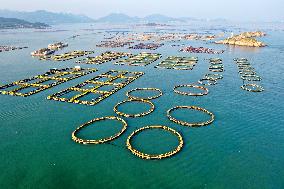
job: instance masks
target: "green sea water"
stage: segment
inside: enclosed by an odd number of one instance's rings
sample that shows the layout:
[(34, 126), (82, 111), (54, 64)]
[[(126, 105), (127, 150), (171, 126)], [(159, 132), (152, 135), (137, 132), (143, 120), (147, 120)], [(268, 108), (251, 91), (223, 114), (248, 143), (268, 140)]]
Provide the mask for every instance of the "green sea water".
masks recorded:
[[(145, 67), (119, 66), (110, 62), (99, 65), (80, 65), (85, 68), (98, 68), (97, 72), (65, 83), (26, 98), (0, 95), (0, 189), (107, 188), (203, 188), (217, 189), (246, 188), (252, 189), (269, 188), (284, 189), (284, 128), (283, 77), (284, 44), (283, 31), (264, 28), (268, 35), (261, 39), (270, 46), (258, 49), (224, 46), (198, 41), (181, 41), (187, 45), (204, 46), (216, 49), (224, 49), (226, 53), (218, 55), (178, 53), (179, 47), (171, 47), (171, 43), (167, 43), (162, 47), (154, 51), (164, 55), (161, 59)], [(117, 29), (112, 29), (116, 26), (92, 25), (74, 25), (70, 26), (55, 26), (65, 31), (41, 32), (32, 30), (12, 31), (0, 31), (0, 45), (9, 45), (28, 46), (28, 49), (0, 53), (0, 85), (44, 73), (54, 67), (58, 68), (75, 67), (75, 60), (63, 62), (40, 61), (30, 56), (30, 52), (46, 46), (50, 43), (64, 40), (70, 45), (61, 52), (76, 50), (94, 50), (96, 56), (107, 50), (138, 53), (142, 50), (130, 50), (125, 48), (109, 49), (95, 47), (103, 38), (106, 30), (149, 31), (153, 29), (121, 26)], [(155, 87), (163, 90), (163, 96), (152, 101), (155, 106), (155, 111), (147, 116), (139, 118), (124, 118), (128, 124), (127, 130), (117, 139), (106, 144), (96, 145), (81, 145), (72, 141), (71, 134), (78, 126), (92, 119), (107, 116), (116, 116), (112, 108), (119, 102), (127, 99), (126, 92), (136, 87)], [(47, 96), (91, 78), (111, 69), (145, 72), (143, 76), (95, 106), (87, 106), (46, 100)], [(126, 138), (135, 130), (146, 125), (164, 125), (172, 128), (183, 134), (184, 146), (181, 151), (173, 157), (161, 160), (143, 160), (133, 155), (126, 147)], [(174, 85), (195, 83), (207, 73), (209, 64), (206, 58), (222, 57), (225, 70), (224, 77), (217, 85), (209, 87), (209, 95), (201, 97), (181, 96), (173, 92)], [(175, 124), (166, 117), (166, 110), (179, 105), (193, 105), (205, 108), (214, 113), (215, 121), (209, 126), (197, 128), (190, 128)], [(175, 137), (166, 132), (153, 130), (149, 132), (140, 133), (133, 141), (135, 148), (148, 153), (163, 153), (175, 148), (178, 142)], [(261, 93), (246, 92), (240, 88), (243, 83), (238, 74), (237, 66), (232, 60), (237, 57), (247, 57), (258, 74), (262, 77), (261, 85), (266, 89)], [(199, 61), (192, 71), (158, 69), (153, 67), (161, 60), (171, 55), (188, 56), (198, 56)], [(106, 121), (101, 124), (96, 123), (80, 133), (80, 137), (91, 138), (108, 137), (121, 129), (121, 123), (113, 121)], [(209, 118), (187, 110), (174, 113), (177, 118), (190, 121), (195, 120), (200, 121)], [(183, 26), (184, 32), (221, 32), (222, 28), (214, 30), (214, 26), (200, 27)], [(119, 109), (130, 112), (146, 111), (149, 106), (136, 104), (126, 104)], [(77, 34), (81, 35), (73, 39), (69, 37)]]

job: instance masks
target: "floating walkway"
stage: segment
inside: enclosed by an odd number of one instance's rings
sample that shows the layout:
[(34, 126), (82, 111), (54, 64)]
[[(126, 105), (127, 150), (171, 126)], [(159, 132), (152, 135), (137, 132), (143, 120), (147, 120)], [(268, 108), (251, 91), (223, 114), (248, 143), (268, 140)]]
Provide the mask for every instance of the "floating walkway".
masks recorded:
[(83, 76), (97, 71), (97, 69), (93, 69), (71, 68), (66, 68), (64, 69), (52, 69), (44, 74), (35, 76), (27, 79), (25, 79), (18, 81), (13, 82), (13, 83), (2, 86), (0, 86), (0, 93), (6, 95), (18, 96), (27, 97), (42, 91), (53, 87), (60, 84)]
[(126, 57), (131, 55), (130, 53), (120, 52), (112, 52), (108, 51), (106, 52), (101, 54), (101, 55), (93, 57), (88, 57), (84, 59), (76, 61), (76, 63), (91, 64), (95, 64), (97, 65), (105, 63), (111, 61), (116, 60), (120, 58)]
[(175, 56), (171, 56), (169, 57), (158, 64), (155, 68), (172, 69), (181, 70), (192, 70), (197, 63), (198, 62), (198, 58), (196, 57), (183, 57)]
[(88, 105), (92, 106), (107, 98), (118, 91), (126, 86), (140, 77), (145, 73), (141, 72), (137, 72), (121, 71), (111, 70), (107, 72), (84, 82), (59, 92), (47, 97), (47, 99), (52, 100), (71, 103)]
[(141, 52), (143, 53), (138, 53), (140, 54), (130, 56), (128, 59), (122, 60), (119, 61), (114, 63), (116, 65), (121, 65), (138, 66), (146, 66), (154, 62), (162, 57), (161, 54), (153, 53)]

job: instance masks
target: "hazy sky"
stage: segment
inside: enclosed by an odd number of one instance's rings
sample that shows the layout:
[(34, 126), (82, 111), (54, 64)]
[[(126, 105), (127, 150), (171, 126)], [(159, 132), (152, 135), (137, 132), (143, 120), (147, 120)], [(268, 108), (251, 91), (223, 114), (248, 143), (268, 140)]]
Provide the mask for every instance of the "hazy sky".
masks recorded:
[(207, 0), (0, 0), (0, 9), (6, 9), (26, 11), (40, 10), (45, 10), (57, 12), (67, 12), (80, 14), (84, 14), (93, 18), (97, 18), (114, 12), (117, 13), (125, 13), (132, 16), (143, 16), (155, 13), (158, 13), (175, 17), (184, 17), (219, 18), (224, 18), (232, 20), (249, 21), (275, 21), (284, 20), (284, 14), (283, 10), (284, 4), (284, 0)]

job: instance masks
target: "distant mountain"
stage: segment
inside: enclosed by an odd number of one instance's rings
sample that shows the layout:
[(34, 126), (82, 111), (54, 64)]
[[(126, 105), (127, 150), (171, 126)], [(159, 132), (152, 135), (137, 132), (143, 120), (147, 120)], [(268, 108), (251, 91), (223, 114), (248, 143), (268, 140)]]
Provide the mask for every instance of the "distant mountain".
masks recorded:
[(132, 17), (125, 14), (117, 13), (113, 13), (98, 19), (97, 18), (96, 22), (113, 23), (130, 23), (145, 22), (143, 23), (163, 22), (178, 21), (178, 19), (169, 17), (163, 15), (157, 14), (150, 15), (143, 18), (136, 17)]
[(33, 12), (25, 12), (6, 10), (0, 10), (0, 17), (11, 18), (15, 18), (25, 20), (29, 22), (40, 22), (50, 24), (54, 24), (73, 23), (85, 23), (94, 22), (94, 20), (86, 16), (82, 15), (77, 15), (66, 13), (56, 13), (50, 12), (43, 10), (41, 10)]
[(6, 18), (0, 17), (0, 29), (10, 29), (27, 28), (35, 28), (40, 29), (50, 27), (49, 25), (43, 23), (35, 22), (37, 23), (32, 23), (24, 20), (13, 18)]
[(114, 13), (110, 14), (104, 17), (102, 17), (96, 20), (96, 22), (114, 23), (122, 23), (127, 22), (125, 23), (132, 22), (139, 22), (140, 20), (140, 18), (136, 17), (131, 17), (125, 14), (117, 13)]
[(168, 22), (179, 21), (183, 21), (177, 18), (174, 18), (166, 16), (159, 14), (153, 14), (148, 16), (147, 16), (141, 19), (146, 22)]
[[(40, 22), (41, 23), (45, 23), (51, 25), (55, 24), (74, 23), (89, 23), (93, 22), (106, 23), (159, 23), (178, 22), (201, 21), (206, 21), (206, 19), (198, 19), (189, 17), (185, 17), (175, 18), (159, 14), (153, 14), (142, 18), (136, 17), (132, 17), (125, 14), (117, 13), (113, 13), (95, 20), (86, 16), (82, 15), (78, 15), (67, 13), (59, 13), (49, 12), (44, 10), (40, 10), (32, 12), (26, 12), (6, 10), (0, 10), (0, 17), (9, 18), (15, 18), (23, 20), (34, 23)], [(223, 19), (215, 19), (221, 21)]]
[(206, 21), (206, 19), (199, 18), (189, 17), (180, 17), (179, 19), (185, 22), (190, 21)]
[(217, 19), (212, 19), (209, 21), (220, 22), (227, 22), (227, 20), (222, 18), (215, 18)]
[[(166, 16), (159, 14), (154, 14), (147, 16), (143, 18), (136, 17), (132, 17), (125, 14), (110, 14), (106, 16), (98, 19), (97, 18), (96, 22), (111, 23), (139, 23), (137, 22), (144, 23), (161, 23), (176, 22), (180, 22), (199, 21), (206, 21), (206, 19), (202, 19), (187, 17), (174, 18), (172, 17)], [(222, 19), (217, 19), (220, 20)]]

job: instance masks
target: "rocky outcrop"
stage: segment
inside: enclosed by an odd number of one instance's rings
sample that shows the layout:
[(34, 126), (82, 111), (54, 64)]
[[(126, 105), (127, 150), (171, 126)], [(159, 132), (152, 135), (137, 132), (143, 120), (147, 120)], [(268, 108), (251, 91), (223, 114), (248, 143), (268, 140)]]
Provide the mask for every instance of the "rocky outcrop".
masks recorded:
[(266, 36), (266, 33), (260, 31), (257, 31), (253, 32), (245, 32), (238, 35), (239, 36), (245, 38), (257, 37), (261, 37)]
[(256, 32), (245, 32), (238, 35), (233, 36), (228, 38), (224, 40), (217, 41), (214, 43), (219, 44), (223, 44), (236, 45), (240, 46), (255, 47), (263, 47), (267, 45), (255, 39), (254, 37), (261, 37), (266, 35), (265, 33), (258, 31)]

